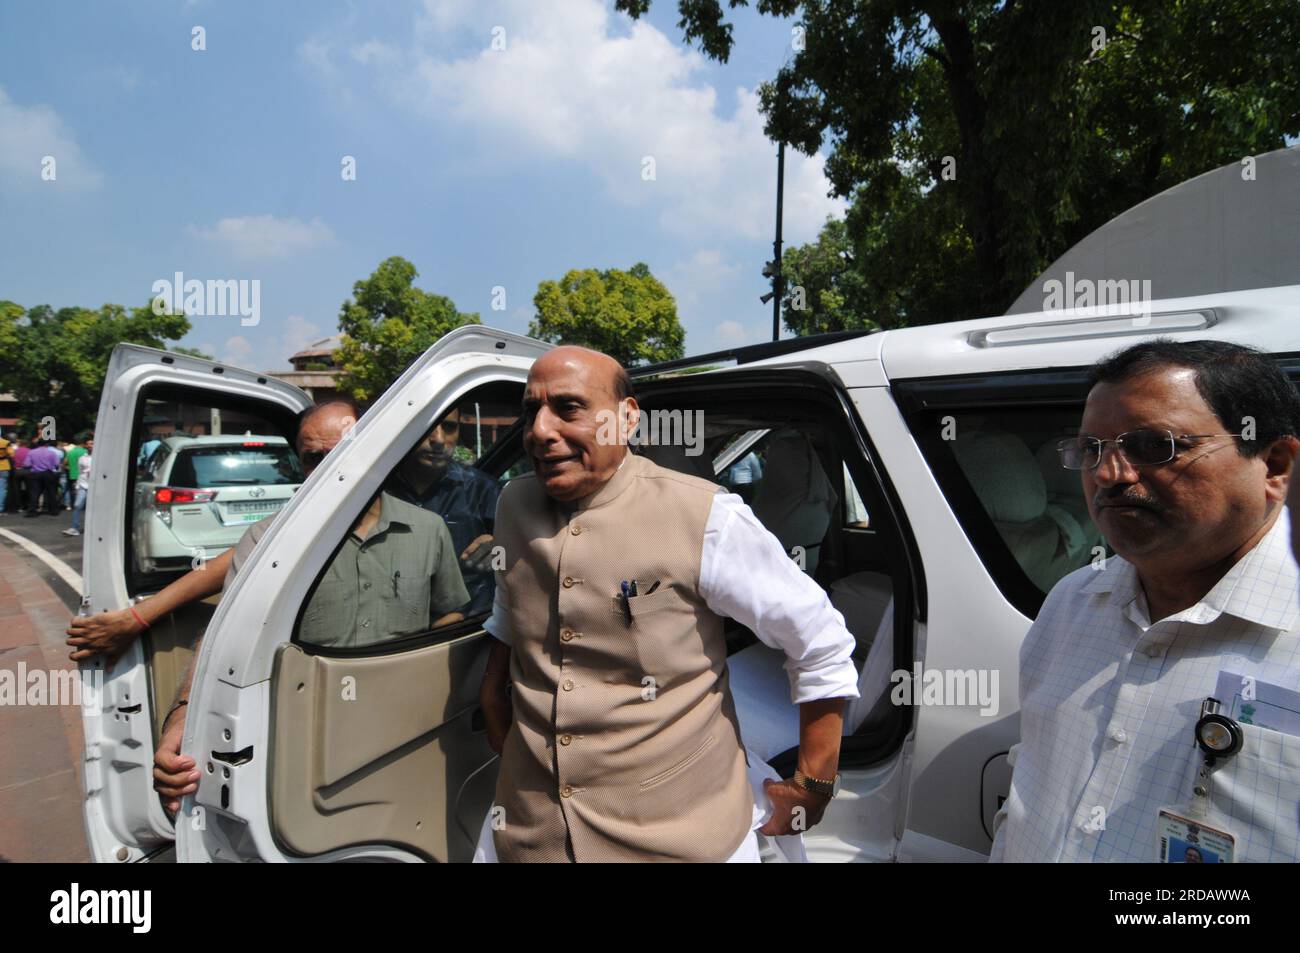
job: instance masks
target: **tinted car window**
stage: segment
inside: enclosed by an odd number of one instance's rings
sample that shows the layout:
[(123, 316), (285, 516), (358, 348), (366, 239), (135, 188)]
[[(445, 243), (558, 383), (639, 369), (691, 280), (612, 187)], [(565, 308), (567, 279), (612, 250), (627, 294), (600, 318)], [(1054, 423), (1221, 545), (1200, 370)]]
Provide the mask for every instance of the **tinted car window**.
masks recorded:
[(202, 446), (184, 449), (179, 453), (168, 480), (172, 485), (187, 487), (204, 487), (240, 485), (269, 485), (302, 483), (304, 479), (296, 456), (287, 445), (268, 445), (251, 442), (240, 446)]

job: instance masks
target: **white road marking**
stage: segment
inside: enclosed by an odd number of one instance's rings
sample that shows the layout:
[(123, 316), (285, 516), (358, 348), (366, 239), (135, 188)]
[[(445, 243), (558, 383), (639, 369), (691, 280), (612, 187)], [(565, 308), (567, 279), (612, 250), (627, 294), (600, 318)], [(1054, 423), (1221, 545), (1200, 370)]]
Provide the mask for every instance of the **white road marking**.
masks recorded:
[(19, 534), (7, 529), (0, 529), (0, 535), (14, 542), (29, 552), (52, 570), (80, 596), (83, 596), (83, 581), (82, 576), (74, 571), (70, 566), (36, 543)]

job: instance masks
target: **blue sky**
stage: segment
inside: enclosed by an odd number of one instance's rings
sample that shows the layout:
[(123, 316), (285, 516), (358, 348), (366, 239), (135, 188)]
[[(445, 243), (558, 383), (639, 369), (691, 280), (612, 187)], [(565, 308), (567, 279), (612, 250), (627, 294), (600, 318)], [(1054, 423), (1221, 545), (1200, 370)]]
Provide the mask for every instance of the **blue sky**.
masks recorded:
[[(145, 304), (159, 278), (256, 279), (261, 283), (261, 323), (243, 328), (237, 316), (196, 316), (185, 342), (232, 363), (268, 370), (286, 367), (288, 354), (335, 331), (340, 304), (385, 256), (402, 255), (417, 265), (420, 287), (446, 295), (493, 326), (525, 332), (538, 282), (577, 267), (627, 267), (644, 260), (676, 296), (689, 354), (768, 339), (771, 317), (760, 268), (771, 253), (776, 148), (763, 137), (754, 92), (790, 54), (791, 24), (738, 9), (732, 62), (718, 66), (682, 44), (673, 0), (657, 0), (648, 20), (635, 25), (603, 0), (394, 0), (382, 3), (143, 0), (98, 3), (45, 0), (0, 6), (0, 298), (53, 305)], [(841, 204), (827, 197), (821, 159), (786, 155), (786, 243), (806, 242)], [(356, 157), (356, 181), (340, 176), (344, 155)], [(41, 180), (42, 157), (57, 161), (55, 181)], [(192, 50), (193, 27), (204, 27), (206, 50)], [(505, 288), (506, 309), (491, 310), (495, 286)], [(654, 180), (643, 178), (646, 156), (654, 158)]]

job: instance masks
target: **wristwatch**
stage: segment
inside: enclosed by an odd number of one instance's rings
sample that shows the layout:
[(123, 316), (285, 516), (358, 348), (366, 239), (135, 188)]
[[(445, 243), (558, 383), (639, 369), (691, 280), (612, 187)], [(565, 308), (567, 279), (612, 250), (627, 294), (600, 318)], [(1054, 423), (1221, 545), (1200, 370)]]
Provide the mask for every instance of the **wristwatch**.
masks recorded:
[(796, 784), (813, 793), (829, 798), (833, 798), (840, 788), (841, 776), (837, 772), (832, 780), (826, 780), (810, 777), (797, 768), (792, 779)]

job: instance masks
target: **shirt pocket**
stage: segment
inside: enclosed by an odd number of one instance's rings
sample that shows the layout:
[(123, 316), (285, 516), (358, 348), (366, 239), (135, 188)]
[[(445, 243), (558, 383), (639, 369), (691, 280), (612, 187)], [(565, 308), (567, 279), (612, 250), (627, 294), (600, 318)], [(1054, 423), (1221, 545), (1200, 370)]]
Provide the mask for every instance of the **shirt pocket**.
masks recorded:
[(1229, 821), (1229, 826), (1238, 838), (1237, 860), (1260, 861), (1300, 861), (1300, 737), (1252, 725), (1241, 725), (1243, 744), (1237, 755), (1210, 776), (1210, 798), (1214, 810)]
[(392, 580), (392, 597), (388, 605), (389, 635), (394, 636), (427, 630), (431, 625), (430, 610), (431, 587), (429, 577), (422, 575), (398, 576)]

